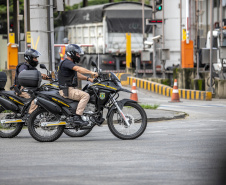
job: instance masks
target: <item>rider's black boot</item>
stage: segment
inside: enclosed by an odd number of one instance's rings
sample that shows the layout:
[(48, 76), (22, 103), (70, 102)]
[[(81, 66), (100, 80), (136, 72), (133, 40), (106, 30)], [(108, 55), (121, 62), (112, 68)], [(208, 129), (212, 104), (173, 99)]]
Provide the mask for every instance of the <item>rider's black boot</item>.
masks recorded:
[(81, 126), (86, 126), (90, 123), (87, 121), (83, 121), (80, 115), (75, 115), (73, 118), (73, 122), (80, 125)]

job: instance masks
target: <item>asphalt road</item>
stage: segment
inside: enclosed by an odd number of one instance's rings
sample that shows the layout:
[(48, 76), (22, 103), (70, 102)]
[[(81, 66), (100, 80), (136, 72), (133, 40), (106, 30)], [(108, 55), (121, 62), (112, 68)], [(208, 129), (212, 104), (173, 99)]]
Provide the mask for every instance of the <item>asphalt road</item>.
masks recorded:
[[(184, 100), (180, 103), (169, 103), (170, 98), (139, 90), (138, 98), (140, 102), (151, 104), (159, 104), (159, 109), (182, 111), (190, 114), (185, 119), (181, 119), (166, 121), (150, 122), (146, 130), (142, 136), (136, 140), (128, 141), (120, 140), (113, 136), (106, 125), (102, 127), (95, 127), (90, 134), (82, 138), (71, 138), (65, 135), (53, 143), (40, 143), (31, 138), (26, 128), (20, 133), (18, 137), (10, 139), (0, 139), (0, 185), (31, 185), (45, 184), (49, 185), (56, 184), (86, 184), (132, 185), (145, 184), (166, 184), (179, 185), (188, 184), (201, 185), (226, 184), (225, 176), (226, 160), (225, 148), (226, 144), (226, 100), (200, 101)], [(126, 98), (128, 94), (121, 94), (121, 97)]]

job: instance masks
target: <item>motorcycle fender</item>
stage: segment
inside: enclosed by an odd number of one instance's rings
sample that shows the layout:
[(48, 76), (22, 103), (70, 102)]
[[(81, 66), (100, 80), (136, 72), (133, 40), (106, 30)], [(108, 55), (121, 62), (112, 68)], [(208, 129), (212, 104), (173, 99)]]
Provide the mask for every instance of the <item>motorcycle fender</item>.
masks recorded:
[[(123, 107), (125, 103), (129, 102), (138, 103), (136, 101), (129, 99), (122, 99), (124, 100), (117, 101), (117, 103), (121, 110), (122, 108)], [(108, 111), (106, 118), (108, 118), (111, 112), (117, 108), (113, 105)]]
[(61, 107), (56, 104), (55, 103), (40, 97), (37, 97), (35, 100), (36, 105), (43, 107), (45, 109), (50, 112), (54, 114), (58, 114), (62, 113), (62, 111)]
[(18, 111), (19, 109), (19, 107), (17, 105), (10, 101), (1, 97), (0, 98), (0, 104), (5, 110)]

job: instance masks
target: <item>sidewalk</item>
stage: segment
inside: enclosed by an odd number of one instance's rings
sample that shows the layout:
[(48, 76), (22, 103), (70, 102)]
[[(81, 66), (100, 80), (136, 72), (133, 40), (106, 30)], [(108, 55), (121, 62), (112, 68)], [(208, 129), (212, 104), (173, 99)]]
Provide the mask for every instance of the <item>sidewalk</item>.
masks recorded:
[(161, 121), (165, 120), (180, 119), (184, 118), (188, 115), (186, 113), (182, 112), (174, 111), (170, 110), (156, 109), (155, 110), (151, 109), (145, 109), (146, 115), (147, 113), (148, 122)]

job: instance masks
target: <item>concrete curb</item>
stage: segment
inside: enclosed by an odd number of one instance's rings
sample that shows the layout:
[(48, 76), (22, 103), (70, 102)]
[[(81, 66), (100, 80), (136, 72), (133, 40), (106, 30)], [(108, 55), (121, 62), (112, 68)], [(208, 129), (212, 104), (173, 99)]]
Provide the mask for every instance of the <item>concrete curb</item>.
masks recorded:
[[(183, 112), (174, 111), (168, 110), (164, 110), (160, 109), (152, 110), (145, 109), (145, 110), (147, 114), (147, 118), (148, 122), (152, 122), (168, 120), (180, 119), (184, 119), (184, 118), (189, 115)], [(147, 113), (151, 112), (152, 117), (150, 116), (148, 115), (151, 115)]]
[[(117, 75), (121, 81), (122, 85), (132, 85), (133, 80), (137, 81), (136, 82), (136, 86), (139, 88), (142, 88), (149, 91), (154, 92), (161, 95), (171, 97), (173, 89), (171, 87), (154, 82), (138, 78), (133, 77), (129, 74), (123, 73), (118, 73)], [(179, 97), (184, 99), (193, 100), (200, 100), (211, 101), (212, 99), (212, 92), (202, 91), (194, 90), (182, 89), (178, 89), (179, 93)]]
[[(175, 111), (160, 109), (144, 109), (147, 115), (147, 121), (149, 122), (153, 122), (169, 120), (179, 119), (183, 119), (187, 116), (189, 115), (183, 112)], [(105, 120), (103, 124), (107, 124), (107, 120)]]

